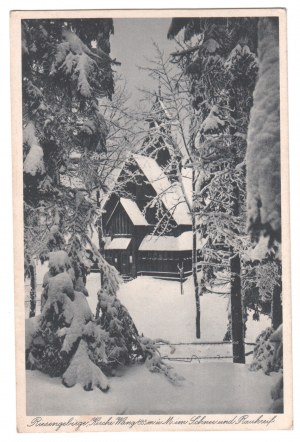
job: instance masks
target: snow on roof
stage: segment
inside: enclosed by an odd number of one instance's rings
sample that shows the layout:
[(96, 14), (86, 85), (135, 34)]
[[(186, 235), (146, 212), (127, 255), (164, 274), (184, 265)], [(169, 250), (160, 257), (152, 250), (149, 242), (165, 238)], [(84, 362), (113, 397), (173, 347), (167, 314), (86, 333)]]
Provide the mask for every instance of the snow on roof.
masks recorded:
[(130, 199), (120, 197), (120, 202), (124, 209), (134, 225), (144, 225), (142, 226), (148, 225), (148, 223), (144, 216), (138, 207), (135, 201), (130, 200)]
[[(182, 233), (179, 237), (169, 236), (161, 236), (147, 235), (143, 240), (139, 248), (139, 251), (192, 251), (192, 246), (193, 232), (189, 231)], [(197, 248), (202, 249), (206, 243), (207, 240), (204, 238), (201, 239), (197, 238)]]
[(178, 251), (178, 244), (175, 237), (173, 236), (157, 236), (147, 235), (143, 240), (141, 244), (140, 243), (139, 251)]
[(131, 238), (118, 237), (120, 238), (115, 238), (104, 246), (105, 250), (126, 250), (128, 247), (131, 241)]
[(157, 195), (163, 203), (166, 208), (171, 214), (178, 225), (191, 225), (191, 218), (188, 207), (181, 189), (179, 183), (171, 183), (165, 174), (154, 159), (152, 158), (136, 154), (134, 154), (133, 157), (138, 165), (145, 175), (150, 184), (152, 185)]

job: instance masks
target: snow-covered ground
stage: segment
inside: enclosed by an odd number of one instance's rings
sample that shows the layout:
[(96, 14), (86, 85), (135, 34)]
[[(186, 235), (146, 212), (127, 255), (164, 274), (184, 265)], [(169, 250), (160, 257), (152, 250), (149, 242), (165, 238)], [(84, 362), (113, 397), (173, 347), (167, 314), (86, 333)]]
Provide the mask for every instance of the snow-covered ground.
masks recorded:
[[(204, 345), (186, 345), (195, 342), (195, 306), (192, 281), (190, 277), (184, 284), (184, 293), (181, 294), (179, 282), (161, 280), (150, 277), (139, 277), (131, 282), (121, 284), (118, 297), (129, 311), (140, 333), (151, 338), (161, 338), (177, 345), (173, 348), (166, 345), (161, 346), (161, 354), (173, 358), (170, 363), (178, 374), (185, 378), (179, 386), (172, 385), (162, 374), (150, 373), (144, 365), (137, 365), (127, 368), (110, 380), (110, 391), (105, 394), (98, 390), (86, 393), (79, 384), (70, 389), (63, 387), (59, 378), (51, 378), (37, 371), (27, 371), (27, 411), (28, 415), (151, 414), (242, 413), (259, 413), (268, 412), (271, 403), (270, 396), (270, 389), (278, 375), (267, 376), (261, 372), (250, 372), (247, 365), (233, 364), (231, 357), (231, 345), (215, 344), (222, 341), (227, 327), (227, 311), (228, 299), (226, 295), (206, 294), (201, 297), (201, 338), (199, 342)], [(267, 327), (270, 322), (269, 318), (262, 316), (259, 322), (253, 321), (251, 313), (248, 318), (246, 342), (253, 342), (260, 331)], [(88, 278), (87, 287), (89, 294), (88, 301), (93, 312), (96, 310), (97, 295), (100, 285), (100, 274), (91, 274)], [(176, 358), (193, 358), (192, 362), (175, 361)], [(215, 359), (219, 356), (229, 356), (225, 359)], [(246, 351), (254, 348), (246, 345)], [(251, 361), (251, 355), (246, 361)]]
[[(127, 283), (121, 284), (118, 296), (122, 303), (126, 306), (134, 321), (140, 333), (151, 338), (161, 338), (174, 343), (195, 341), (195, 303), (191, 276), (183, 285), (183, 294), (181, 296), (180, 283), (176, 281), (168, 281), (145, 276), (141, 276)], [(226, 332), (228, 312), (228, 296), (211, 293), (207, 293), (201, 297), (201, 337), (200, 342), (222, 341)], [(260, 315), (260, 321), (255, 321), (251, 318), (253, 312), (249, 311), (246, 336), (246, 342), (254, 342), (259, 333), (270, 325), (270, 319), (264, 315)], [(87, 288), (89, 292), (88, 302), (93, 312), (96, 312), (97, 298), (97, 292), (100, 287), (100, 273), (91, 273), (87, 278)], [(40, 297), (42, 290), (43, 275), (48, 271), (48, 262), (43, 265), (37, 264), (37, 315), (40, 310)], [(29, 280), (27, 280), (25, 291), (26, 296), (25, 305), (27, 318), (29, 313)]]
[[(118, 296), (121, 301), (127, 308), (135, 323), (140, 334), (154, 339), (159, 338), (166, 340), (173, 344), (198, 342), (203, 343), (212, 343), (205, 345), (178, 345), (172, 357), (199, 357), (228, 356), (232, 355), (232, 349), (230, 344), (215, 344), (215, 342), (222, 342), (227, 329), (228, 317), (228, 296), (211, 293), (207, 293), (202, 296), (200, 301), (201, 309), (201, 340), (196, 340), (195, 335), (195, 303), (192, 280), (191, 276), (184, 284), (182, 295), (180, 288), (180, 283), (176, 281), (170, 281), (158, 279), (152, 277), (142, 276), (121, 285)], [(246, 343), (254, 343), (259, 333), (270, 325), (270, 319), (262, 314), (259, 321), (253, 321), (251, 311), (248, 316), (246, 338)], [(99, 274), (92, 274), (88, 276), (87, 286), (89, 293), (88, 300), (91, 308), (95, 313), (100, 279)], [(170, 354), (170, 348), (165, 345), (162, 349), (163, 354)], [(253, 346), (246, 345), (246, 353), (252, 350)], [(222, 359), (222, 361), (232, 362), (231, 357), (227, 359)], [(251, 356), (248, 356), (247, 362), (251, 362)], [(202, 362), (207, 361), (202, 358)]]
[(271, 404), (270, 395), (270, 389), (278, 375), (267, 376), (260, 372), (249, 372), (246, 365), (221, 363), (200, 364), (196, 362), (190, 364), (184, 363), (177, 363), (173, 364), (176, 371), (186, 378), (180, 386), (173, 385), (162, 375), (149, 372), (145, 366), (139, 365), (128, 368), (119, 376), (110, 379), (110, 389), (106, 394), (97, 389), (86, 393), (79, 384), (69, 389), (63, 386), (60, 378), (52, 378), (37, 371), (27, 371), (27, 415), (72, 415), (139, 414), (197, 414), (264, 413), (268, 411)]

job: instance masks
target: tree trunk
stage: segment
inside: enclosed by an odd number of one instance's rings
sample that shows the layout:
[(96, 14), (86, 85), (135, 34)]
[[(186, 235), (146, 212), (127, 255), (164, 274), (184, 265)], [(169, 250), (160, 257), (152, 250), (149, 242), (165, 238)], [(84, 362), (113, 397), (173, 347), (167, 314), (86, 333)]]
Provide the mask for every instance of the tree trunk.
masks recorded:
[(276, 330), (282, 322), (282, 310), (281, 295), (282, 289), (281, 285), (279, 286), (276, 285), (273, 290), (272, 307), (272, 326), (274, 330)]
[[(103, 254), (104, 247), (104, 243), (103, 224), (102, 215), (101, 210), (99, 215), (98, 222), (98, 234), (99, 248), (99, 252), (102, 256)], [(101, 196), (100, 190), (97, 190), (97, 207), (100, 208), (101, 208), (101, 203), (100, 194)], [(101, 287), (103, 283), (103, 271), (104, 270), (100, 269), (100, 277)]]
[[(98, 236), (99, 252), (101, 256), (103, 255), (104, 247), (104, 238), (103, 229), (102, 216), (101, 211), (98, 220)], [(96, 312), (95, 316), (97, 320), (99, 318), (100, 310), (100, 298), (98, 295), (98, 299), (96, 308)], [(104, 283), (104, 272), (102, 268), (100, 268), (100, 288), (102, 288)], [(100, 190), (98, 194), (97, 192), (97, 205), (100, 209)]]
[(198, 280), (197, 269), (197, 228), (196, 224), (195, 205), (194, 201), (195, 197), (195, 173), (193, 168), (192, 177), (193, 203), (193, 209), (191, 214), (192, 220), (192, 232), (193, 236), (192, 253), (192, 271), (194, 286), (195, 297), (196, 315), (196, 339), (200, 339), (201, 335), (200, 322), (201, 311), (200, 306), (200, 289)]
[[(102, 256), (103, 252), (103, 236), (102, 223), (102, 219), (101, 214), (98, 221), (98, 232), (99, 248), (99, 252)], [(104, 284), (104, 272), (102, 268), (100, 268), (100, 289), (102, 289)], [(100, 296), (98, 296), (98, 299), (96, 309), (95, 318), (98, 319), (100, 314)]]
[[(103, 232), (102, 215), (100, 214), (98, 221), (98, 234), (99, 248), (99, 252), (102, 256), (103, 255), (104, 247), (104, 241), (103, 236), (104, 238)], [(103, 270), (104, 269), (100, 268), (100, 277), (101, 287), (103, 283)]]
[(97, 294), (97, 303), (95, 315), (95, 319), (98, 319), (100, 316), (100, 289)]
[(193, 241), (192, 262), (192, 268), (194, 287), (195, 296), (196, 316), (196, 339), (200, 339), (201, 335), (200, 328), (200, 315), (201, 311), (200, 306), (200, 292), (199, 294), (200, 289), (198, 280), (197, 269), (197, 256), (196, 235), (196, 230), (194, 230), (194, 221), (193, 223)]
[(30, 279), (30, 288), (31, 286), (30, 295), (30, 309), (29, 316), (30, 318), (35, 316), (36, 312), (36, 270), (34, 262), (31, 260), (29, 267)]
[(231, 333), (232, 337), (233, 357), (233, 363), (245, 363), (244, 331), (243, 316), (242, 308), (241, 285), (241, 266), (239, 254), (236, 254), (230, 258), (231, 284)]

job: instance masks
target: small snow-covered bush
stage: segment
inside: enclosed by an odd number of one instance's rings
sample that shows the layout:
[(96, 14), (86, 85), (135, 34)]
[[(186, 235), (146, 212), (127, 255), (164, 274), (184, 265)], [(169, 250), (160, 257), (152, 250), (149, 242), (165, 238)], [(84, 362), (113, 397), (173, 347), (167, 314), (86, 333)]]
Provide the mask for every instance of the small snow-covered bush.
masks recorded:
[[(283, 375), (282, 373), (277, 383), (273, 387), (271, 391), (271, 396), (273, 400), (272, 406), (270, 411), (274, 413), (282, 413), (284, 405), (283, 398)], [(274, 361), (282, 367), (283, 361), (283, 338), (282, 334), (283, 332), (282, 323), (270, 337), (270, 341), (274, 344)]]
[(272, 336), (274, 335), (274, 331), (270, 326), (258, 336), (256, 340), (256, 344), (254, 348), (253, 361), (251, 364), (250, 369), (252, 371), (256, 371), (262, 369), (265, 374), (275, 371), (276, 372), (282, 370), (282, 357), (277, 357), (274, 344), (272, 340)]
[(171, 365), (165, 363), (162, 358), (159, 351), (160, 343), (169, 344), (168, 342), (160, 339), (153, 340), (145, 337), (140, 337), (140, 343), (143, 351), (145, 364), (149, 371), (156, 373), (164, 374), (170, 382), (176, 385), (180, 385), (180, 382), (184, 380), (184, 378), (176, 373)]
[(275, 385), (273, 387), (271, 391), (271, 396), (273, 400), (273, 402), (270, 411), (272, 413), (282, 413), (283, 411), (283, 375), (281, 375), (279, 379)]

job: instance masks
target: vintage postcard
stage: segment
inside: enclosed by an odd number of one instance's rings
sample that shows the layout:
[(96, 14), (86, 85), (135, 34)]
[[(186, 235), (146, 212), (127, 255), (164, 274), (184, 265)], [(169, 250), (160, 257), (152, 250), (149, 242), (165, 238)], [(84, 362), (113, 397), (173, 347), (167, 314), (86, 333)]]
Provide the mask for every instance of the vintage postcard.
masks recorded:
[(11, 69), (14, 187), (15, 291), (17, 390), (17, 427), (19, 432), (67, 432), (205, 430), (268, 430), (292, 428), (292, 378), (288, 155), (286, 13), (285, 9), (126, 10), (11, 11)]

